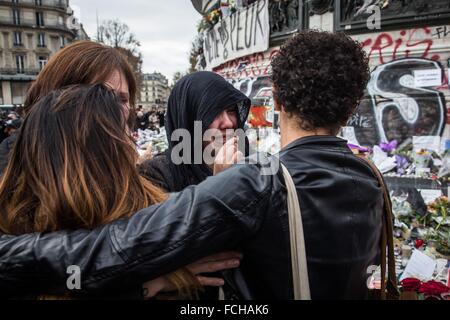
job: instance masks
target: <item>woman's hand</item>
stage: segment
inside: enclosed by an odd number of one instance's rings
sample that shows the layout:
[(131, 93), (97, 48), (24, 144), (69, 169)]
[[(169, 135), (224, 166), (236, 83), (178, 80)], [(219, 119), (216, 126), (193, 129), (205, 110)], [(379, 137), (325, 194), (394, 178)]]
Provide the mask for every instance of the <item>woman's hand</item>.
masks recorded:
[[(235, 252), (224, 252), (204, 258), (186, 267), (191, 273), (197, 277), (197, 279), (202, 286), (219, 287), (224, 285), (224, 280), (219, 278), (209, 277), (201, 274), (208, 273), (212, 273), (224, 270), (233, 269), (239, 267), (242, 254)], [(143, 287), (144, 291), (144, 299), (149, 299), (155, 297), (160, 292), (168, 292), (175, 291), (176, 287), (168, 280), (167, 276), (163, 276), (156, 279), (145, 283)]]
[(232, 139), (228, 140), (225, 144), (219, 151), (216, 156), (214, 163), (214, 176), (224, 171), (244, 158), (244, 155), (238, 149), (238, 137), (233, 137)]

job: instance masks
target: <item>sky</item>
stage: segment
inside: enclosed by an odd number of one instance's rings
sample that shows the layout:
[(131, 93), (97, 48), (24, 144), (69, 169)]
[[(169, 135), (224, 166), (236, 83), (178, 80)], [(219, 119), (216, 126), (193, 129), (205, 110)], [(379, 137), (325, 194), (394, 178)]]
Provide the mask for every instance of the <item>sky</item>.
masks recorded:
[(187, 70), (189, 66), (188, 57), (192, 41), (196, 34), (196, 26), (201, 17), (193, 7), (190, 0), (129, 0), (125, 1), (113, 0), (70, 0), (70, 4), (83, 24), (86, 31), (91, 38), (96, 38), (97, 12), (100, 21), (118, 18), (129, 26), (131, 31), (141, 43), (140, 51), (143, 55), (143, 72), (148, 73), (159, 71), (171, 80), (175, 72)]

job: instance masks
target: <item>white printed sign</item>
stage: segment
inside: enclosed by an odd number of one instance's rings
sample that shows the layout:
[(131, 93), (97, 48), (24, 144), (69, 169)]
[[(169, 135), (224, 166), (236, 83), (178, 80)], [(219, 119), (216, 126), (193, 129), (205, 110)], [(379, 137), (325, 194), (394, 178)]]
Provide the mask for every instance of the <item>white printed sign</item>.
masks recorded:
[(400, 281), (404, 279), (409, 277), (413, 277), (418, 279), (422, 281), (426, 281), (431, 280), (432, 277), (437, 265), (436, 261), (418, 250), (415, 250), (412, 255), (405, 270), (400, 279)]
[(435, 151), (435, 152), (439, 153), (441, 149), (441, 137), (439, 136), (414, 136), (413, 139), (413, 150), (417, 152), (423, 150)]
[(435, 200), (443, 195), (441, 190), (437, 190), (425, 189), (423, 190), (419, 190), (421, 195), (424, 200), (425, 203), (428, 204), (435, 201)]
[(357, 140), (355, 132), (355, 129), (356, 128), (347, 126), (348, 127), (344, 127), (341, 132), (341, 137), (346, 140), (348, 141), (348, 143), (355, 145), (359, 145), (358, 141)]
[(440, 69), (428, 69), (424, 70), (415, 70), (414, 73), (414, 86), (417, 87), (430, 87), (441, 86), (442, 84), (442, 70)]
[(210, 70), (228, 61), (244, 56), (259, 52), (264, 52), (269, 48), (270, 28), (269, 21), (268, 0), (259, 0), (243, 10), (239, 10), (233, 14), (223, 19), (219, 22), (211, 29), (205, 32), (204, 37), (204, 52), (207, 65), (206, 69)]

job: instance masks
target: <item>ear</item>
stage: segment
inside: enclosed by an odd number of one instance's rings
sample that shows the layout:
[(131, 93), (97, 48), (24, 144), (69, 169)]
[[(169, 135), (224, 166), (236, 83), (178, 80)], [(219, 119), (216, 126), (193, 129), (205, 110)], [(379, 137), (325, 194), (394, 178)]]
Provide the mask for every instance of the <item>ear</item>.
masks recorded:
[(274, 98), (274, 107), (275, 111), (280, 112), (282, 111), (282, 107), (280, 103)]
[(276, 88), (274, 85), (272, 88), (273, 95), (274, 109), (274, 110), (278, 112), (281, 112), (282, 111), (282, 107), (278, 100), (276, 98)]

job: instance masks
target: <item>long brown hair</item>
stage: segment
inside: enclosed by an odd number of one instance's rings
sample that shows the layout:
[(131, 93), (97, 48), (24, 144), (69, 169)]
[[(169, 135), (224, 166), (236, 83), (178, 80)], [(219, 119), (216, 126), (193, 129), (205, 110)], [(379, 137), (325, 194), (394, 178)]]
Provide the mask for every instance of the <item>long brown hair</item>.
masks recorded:
[(28, 92), (24, 105), (25, 112), (41, 98), (53, 91), (69, 85), (86, 84), (98, 84), (105, 83), (114, 71), (116, 70), (122, 73), (128, 83), (130, 99), (130, 105), (134, 110), (137, 91), (137, 83), (132, 69), (125, 56), (118, 50), (114, 48), (103, 44), (90, 41), (79, 41), (71, 44), (56, 53), (49, 61), (40, 73)]
[(132, 138), (128, 132), (123, 109), (115, 93), (102, 85), (89, 86), (82, 85), (68, 87), (52, 92), (30, 108), (18, 137), (6, 170), (0, 181), (0, 207), (4, 211), (0, 221), (0, 229), (6, 234), (20, 234), (34, 232), (49, 232), (64, 229), (76, 229), (81, 228), (92, 229), (122, 217), (129, 216), (143, 208), (162, 201), (166, 198), (162, 191), (139, 175), (136, 166), (138, 156)]

